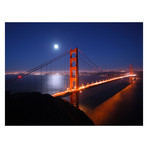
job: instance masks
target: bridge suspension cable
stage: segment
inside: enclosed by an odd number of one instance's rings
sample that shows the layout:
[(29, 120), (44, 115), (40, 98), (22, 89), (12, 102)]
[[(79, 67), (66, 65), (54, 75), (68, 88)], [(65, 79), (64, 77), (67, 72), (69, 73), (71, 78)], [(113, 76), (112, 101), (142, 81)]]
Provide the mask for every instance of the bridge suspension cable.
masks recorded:
[[(93, 69), (94, 67), (85, 60), (83, 60), (85, 59), (81, 57), (81, 56), (78, 57), (90, 67)], [(94, 70), (96, 70), (98, 72), (95, 68)]]
[[(23, 77), (33, 72), (39, 70), (37, 69), (41, 69), (41, 68), (46, 66), (54, 62), (68, 54), (70, 51), (69, 49), (68, 51), (67, 51), (52, 59), (36, 67), (31, 69), (20, 75), (20, 77)], [(6, 84), (8, 84), (18, 79), (18, 76), (16, 76), (12, 78), (6, 80)]]
[[(100, 69), (96, 64), (85, 55), (82, 51), (77, 48), (73, 49), (71, 49), (50, 60), (23, 73), (12, 78), (7, 79), (6, 81), (6, 89), (15, 92), (28, 92), (32, 91), (35, 92), (47, 93), (51, 94), (55, 97), (60, 96), (70, 96), (70, 102), (78, 108), (79, 108), (79, 92), (81, 92), (85, 89), (110, 82), (113, 81), (128, 77), (132, 81), (129, 83), (132, 83), (134, 74), (133, 71), (133, 67), (131, 64), (130, 69), (130, 74), (126, 75), (120, 74), (117, 78), (116, 74), (115, 77), (109, 76), (107, 74), (103, 73), (98, 73)], [(17, 80), (18, 80), (11, 85), (11, 84), (7, 86), (7, 83), (8, 84), (16, 80)], [(23, 79), (19, 79), (23, 77), (25, 77)], [(80, 54), (78, 55), (78, 50)]]
[[(78, 50), (90, 63), (94, 66), (93, 69), (94, 67), (96, 71), (101, 72), (98, 70), (98, 66), (91, 60), (79, 49)], [(101, 69), (100, 68), (100, 70), (101, 70)]]

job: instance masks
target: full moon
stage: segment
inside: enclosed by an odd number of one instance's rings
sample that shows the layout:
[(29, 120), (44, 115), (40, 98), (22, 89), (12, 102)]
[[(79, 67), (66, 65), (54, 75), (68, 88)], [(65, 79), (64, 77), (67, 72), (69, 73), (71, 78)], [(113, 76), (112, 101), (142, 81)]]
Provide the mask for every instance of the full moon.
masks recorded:
[(58, 49), (59, 48), (58, 44), (55, 44), (54, 47), (54, 49)]

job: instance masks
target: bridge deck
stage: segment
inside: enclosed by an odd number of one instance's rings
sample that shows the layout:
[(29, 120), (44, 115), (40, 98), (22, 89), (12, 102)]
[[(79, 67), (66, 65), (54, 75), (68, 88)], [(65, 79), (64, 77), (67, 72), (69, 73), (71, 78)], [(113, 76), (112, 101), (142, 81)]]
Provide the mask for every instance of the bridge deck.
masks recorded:
[(69, 95), (74, 92), (81, 91), (88, 88), (99, 85), (107, 83), (113, 81), (125, 78), (133, 76), (137, 76), (134, 74), (132, 75), (128, 75), (112, 78), (110, 79), (97, 82), (85, 85), (83, 85), (76, 89), (77, 88), (71, 89), (71, 90), (67, 88), (67, 90), (60, 92), (58, 92), (51, 95), (54, 97), (59, 97), (60, 95), (60, 97), (64, 96)]

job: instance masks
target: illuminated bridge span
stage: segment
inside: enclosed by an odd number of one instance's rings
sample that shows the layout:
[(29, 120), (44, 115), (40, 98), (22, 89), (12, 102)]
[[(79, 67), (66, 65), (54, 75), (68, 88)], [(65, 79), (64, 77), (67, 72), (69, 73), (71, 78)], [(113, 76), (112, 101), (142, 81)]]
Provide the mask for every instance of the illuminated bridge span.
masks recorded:
[(134, 74), (133, 75), (129, 75), (117, 77), (106, 80), (101, 81), (93, 83), (93, 81), (91, 84), (83, 85), (76, 89), (77, 88), (71, 89), (66, 88), (68, 89), (65, 91), (52, 94), (53, 97), (60, 97), (58, 96), (63, 97), (67, 95), (70, 95), (75, 92), (83, 91), (85, 89), (99, 85), (103, 84), (117, 80), (129, 77), (137, 76)]
[[(80, 92), (89, 88), (93, 87), (107, 83), (117, 80), (129, 77), (129, 82), (132, 83), (134, 75), (135, 76), (136, 76), (133, 72), (133, 67), (134, 66), (130, 65), (128, 73), (127, 71), (120, 73), (116, 74), (110, 73), (106, 73), (86, 56), (82, 51), (77, 48), (73, 49), (71, 49), (52, 59), (42, 64), (23, 73), (19, 74), (14, 77), (10, 78), (6, 80), (6, 89), (17, 88), (14, 92), (20, 92), (20, 90), (26, 92), (25, 88), (29, 89), (26, 91), (38, 91), (42, 93), (47, 93), (52, 94), (53, 97), (63, 97), (70, 96), (70, 103), (79, 108), (79, 92)], [(11, 84), (14, 82), (15, 86)]]

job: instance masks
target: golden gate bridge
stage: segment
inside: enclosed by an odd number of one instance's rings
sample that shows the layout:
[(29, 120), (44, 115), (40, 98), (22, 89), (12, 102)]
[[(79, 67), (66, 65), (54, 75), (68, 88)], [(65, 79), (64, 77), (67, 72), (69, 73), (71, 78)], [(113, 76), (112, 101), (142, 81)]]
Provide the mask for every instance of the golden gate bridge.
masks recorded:
[[(46, 90), (45, 93), (54, 92), (54, 93), (50, 94), (54, 97), (59, 97), (64, 98), (62, 97), (70, 96), (70, 103), (74, 105), (75, 107), (79, 108), (79, 92), (80, 92), (89, 88), (93, 87), (114, 81), (126, 78), (130, 77), (129, 78), (129, 82), (132, 83), (133, 81), (134, 76), (136, 76), (133, 72), (133, 65), (129, 65), (129, 72), (126, 72), (117, 76), (117, 75), (113, 76), (109, 76), (105, 74), (105, 79), (103, 76), (104, 80), (100, 79), (100, 74), (103, 70), (99, 67), (83, 53), (80, 49), (76, 48), (75, 49), (71, 49), (48, 61), (23, 73), (15, 76), (8, 79), (6, 79), (6, 88), (14, 82), (17, 86), (16, 82), (20, 83), (21, 82), (22, 86), (25, 85), (25, 81), (29, 88), (34, 83), (34, 87), (41, 86), (41, 90)], [(61, 89), (58, 90), (58, 92), (50, 91), (53, 89), (49, 88), (52, 86), (47, 86), (48, 81), (47, 79), (48, 75), (60, 74), (58, 73), (62, 73), (62, 75), (66, 75), (68, 80), (64, 79), (65, 83), (65, 86)], [(32, 79), (28, 76), (35, 76), (31, 78), (36, 82), (31, 82), (30, 84), (28, 80), (24, 81), (26, 80), (24, 79)], [(39, 79), (40, 79), (41, 84), (36, 84), (38, 78)], [(43, 88), (43, 81), (46, 82), (46, 83)], [(13, 87), (15, 87), (14, 84)]]

